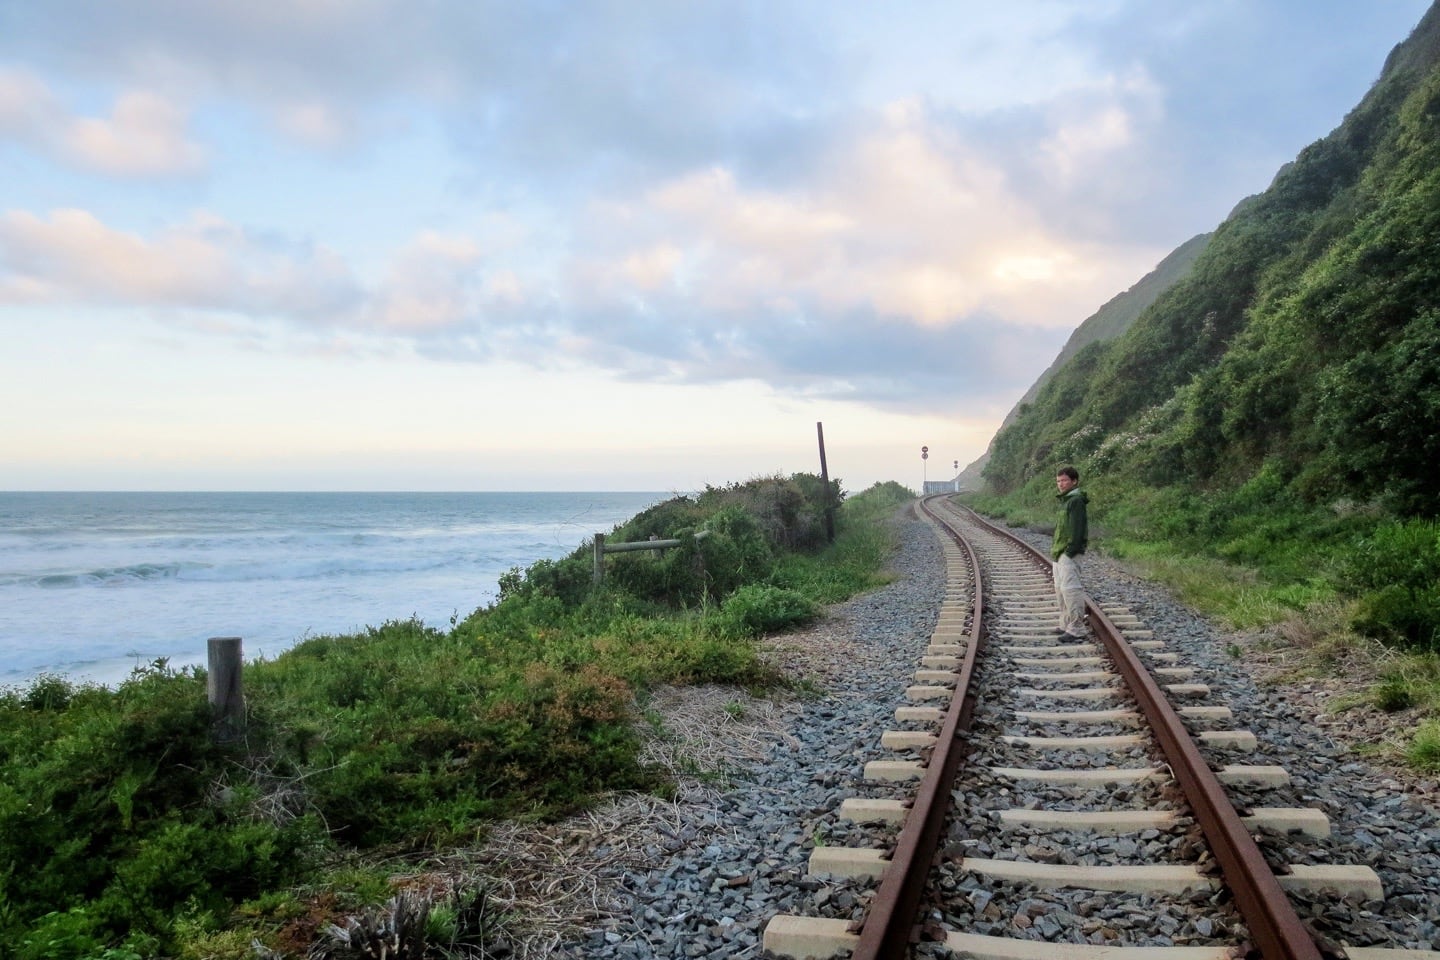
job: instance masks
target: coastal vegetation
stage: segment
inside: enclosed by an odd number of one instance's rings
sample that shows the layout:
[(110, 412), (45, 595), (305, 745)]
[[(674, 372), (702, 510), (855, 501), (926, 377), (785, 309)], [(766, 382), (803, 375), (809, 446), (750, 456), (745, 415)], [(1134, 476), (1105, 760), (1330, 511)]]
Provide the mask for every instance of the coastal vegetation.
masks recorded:
[[(665, 773), (642, 762), (636, 699), (658, 684), (718, 683), (760, 691), (785, 682), (761, 654), (760, 636), (808, 621), (826, 604), (879, 584), (892, 539), (885, 520), (914, 494), (891, 482), (846, 499), (837, 483), (805, 475), (762, 478), (663, 502), (616, 528), (612, 540), (679, 539), (679, 547), (609, 557), (603, 584), (593, 584), (591, 546), (505, 574), (498, 601), (442, 629), (413, 619), (386, 623), (357, 635), (311, 637), (277, 658), (244, 666), (248, 715), (242, 739), (215, 739), (202, 671), (150, 663), (113, 689), (47, 676), (0, 695), (0, 940), (17, 960), (49, 960), (293, 956), (367, 956), (359, 946), (384, 924), (413, 926), (416, 956), (476, 956), (461, 949), (495, 936), (482, 880), (436, 904), (397, 897), (385, 864), (424, 852), (483, 843), (488, 828), (503, 818), (548, 819), (582, 808), (610, 790), (670, 790)], [(835, 542), (826, 536), (826, 502), (838, 504)], [(395, 897), (388, 919), (363, 912)]]

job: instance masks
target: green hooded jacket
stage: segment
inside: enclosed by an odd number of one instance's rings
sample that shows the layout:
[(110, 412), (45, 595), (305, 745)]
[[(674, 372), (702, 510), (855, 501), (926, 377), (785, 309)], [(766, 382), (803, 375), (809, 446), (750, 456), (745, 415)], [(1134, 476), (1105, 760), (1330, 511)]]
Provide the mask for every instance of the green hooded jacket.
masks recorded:
[(1052, 560), (1057, 560), (1063, 555), (1076, 557), (1084, 553), (1088, 543), (1087, 494), (1076, 486), (1066, 493), (1056, 495), (1062, 504), (1063, 512), (1060, 522), (1056, 526), (1051, 552)]

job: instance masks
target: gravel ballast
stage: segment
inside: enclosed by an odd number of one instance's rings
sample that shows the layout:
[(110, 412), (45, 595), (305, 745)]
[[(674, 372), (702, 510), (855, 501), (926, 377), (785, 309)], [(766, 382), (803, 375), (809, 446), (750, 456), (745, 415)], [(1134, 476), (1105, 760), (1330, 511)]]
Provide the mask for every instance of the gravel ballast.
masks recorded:
[[(907, 515), (897, 521), (901, 543), (892, 563), (895, 582), (830, 609), (821, 624), (774, 639), (775, 657), (794, 678), (809, 680), (817, 694), (760, 703), (737, 693), (729, 707), (744, 748), (727, 749), (724, 723), (706, 749), (729, 756), (691, 756), (689, 767), (714, 774), (682, 781), (681, 794), (655, 826), (653, 841), (599, 879), (592, 916), (555, 946), (554, 955), (572, 957), (760, 957), (763, 928), (775, 914), (860, 918), (874, 885), (808, 875), (807, 862), (816, 844), (883, 848), (893, 837), (893, 828), (851, 824), (835, 814), (846, 797), (880, 795), (862, 781), (865, 762), (896, 757), (879, 746), (927, 643), (943, 594), (946, 568), (933, 528)], [(1277, 862), (1368, 864), (1380, 874), (1386, 900), (1360, 904), (1320, 895), (1303, 898), (1301, 913), (1325, 936), (1352, 944), (1440, 950), (1440, 824), (1435, 783), (1371, 767), (1356, 757), (1337, 725), (1317, 726), (1314, 701), (1282, 686), (1258, 685), (1226, 635), (1157, 588), (1128, 574), (1102, 556), (1085, 560), (1084, 580), (1095, 600), (1125, 604), (1213, 688), (1208, 703), (1230, 705), (1235, 727), (1255, 732), (1260, 748), (1240, 762), (1282, 765), (1291, 771), (1292, 786), (1243, 797), (1256, 806), (1319, 806), (1332, 820), (1331, 838), (1266, 837), (1266, 850)], [(968, 891), (971, 915), (995, 927), (981, 932), (1042, 937), (1053, 927), (1043, 901), (1022, 889), (992, 905), (993, 896)], [(765, 713), (767, 744), (756, 748), (747, 715)], [(1072, 912), (1085, 913), (1094, 896), (1070, 890), (1063, 898)], [(1129, 844), (1091, 840), (1090, 853), (1129, 849)], [(1126, 924), (1126, 916), (1097, 915), (1096, 922)]]

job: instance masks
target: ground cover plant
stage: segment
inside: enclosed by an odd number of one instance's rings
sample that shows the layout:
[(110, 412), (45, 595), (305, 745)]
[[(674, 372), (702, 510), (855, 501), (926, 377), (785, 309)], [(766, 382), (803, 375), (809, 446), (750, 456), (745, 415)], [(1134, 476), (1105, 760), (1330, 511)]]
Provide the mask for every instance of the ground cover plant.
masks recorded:
[[(392, 621), (355, 635), (310, 638), (274, 659), (245, 665), (248, 717), (243, 739), (218, 743), (212, 734), (202, 671), (150, 664), (113, 690), (45, 676), (24, 689), (0, 692), (0, 939), (19, 960), (249, 957), (257, 940), (268, 957), (301, 956), (317, 942), (338, 958), (370, 936), (405, 931), (412, 957), (475, 956), (467, 910), (484, 898), (472, 890), (423, 904), (389, 884), (387, 861), (478, 842), (500, 818), (545, 819), (580, 808), (608, 790), (635, 789), (665, 793), (664, 773), (642, 764), (634, 713), (635, 696), (658, 684), (713, 683), (765, 689), (779, 680), (760, 655), (758, 636), (812, 619), (822, 605), (879, 583), (890, 540), (882, 520), (914, 495), (890, 483), (846, 499), (837, 484), (802, 475), (762, 478), (664, 502), (616, 528), (610, 540), (678, 539), (681, 544), (661, 552), (609, 557), (603, 585), (593, 585), (591, 545), (504, 576), (499, 600), (444, 629), (412, 620)], [(826, 504), (837, 505), (835, 543), (826, 539)], [(503, 924), (488, 916), (483, 931), (493, 945)]]
[[(1273, 643), (1293, 642), (1316, 675), (1345, 675), (1369, 686), (1363, 695), (1342, 700), (1346, 704), (1368, 703), (1388, 711), (1412, 710), (1419, 723), (1396, 758), (1428, 771), (1440, 770), (1440, 671), (1433, 666), (1440, 647), (1440, 530), (1434, 520), (1397, 518), (1379, 507), (1340, 500), (1317, 506), (1294, 494), (1274, 464), (1265, 464), (1251, 477), (1229, 489), (1185, 484), (1156, 489), (1131, 473), (1109, 472), (1089, 458), (1076, 458), (1091, 498), (1092, 546), (1146, 577), (1169, 585), (1184, 602), (1236, 630), (1269, 630)], [(1007, 494), (968, 494), (964, 499), (976, 509), (1014, 525), (1049, 531), (1054, 523), (1053, 477), (1045, 470)]]

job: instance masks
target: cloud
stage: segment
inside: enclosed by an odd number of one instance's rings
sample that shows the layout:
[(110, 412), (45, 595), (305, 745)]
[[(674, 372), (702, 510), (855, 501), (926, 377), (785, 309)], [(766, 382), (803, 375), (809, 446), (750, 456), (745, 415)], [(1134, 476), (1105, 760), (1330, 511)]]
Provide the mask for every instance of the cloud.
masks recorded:
[(1123, 184), (1134, 191), (1133, 173), (1149, 159), (1146, 134), (1160, 128), (1165, 118), (1163, 91), (1143, 68), (1134, 68), (1124, 75), (1105, 75), (1048, 103), (1046, 110), (1049, 133), (1040, 144), (1039, 153), (1052, 185), (1069, 193), (1094, 190), (1095, 184)]
[[(932, 403), (961, 361), (980, 358), (984, 372), (964, 375), (966, 391), (1004, 390), (1003, 372), (1022, 378), (1040, 364), (1034, 344), (1059, 345), (1077, 320), (1158, 263), (1164, 249), (1097, 242), (1052, 224), (989, 155), (921, 103), (906, 100), (874, 112), (826, 157), (809, 185), (784, 191), (748, 181), (726, 166), (713, 165), (595, 200), (571, 231), (539, 251), (522, 225), (500, 216), (485, 220), (489, 242), (463, 231), (424, 230), (394, 250), (375, 277), (358, 277), (340, 254), (319, 244), (256, 234), (211, 216), (199, 216), (146, 237), (110, 228), (85, 211), (63, 210), (44, 218), (12, 212), (0, 221), (0, 297), (256, 313), (311, 329), (347, 330), (404, 340), (426, 356), (476, 362), (500, 357), (537, 366), (592, 365), (638, 381), (715, 382), (762, 378), (797, 394), (861, 398), (888, 405)], [(1124, 137), (1101, 125), (1086, 141), (1056, 135), (1073, 159), (1056, 177), (1124, 146)]]
[[(387, 129), (375, 116), (434, 109), (489, 183), (565, 175), (566, 180), (668, 178), (719, 163), (753, 183), (805, 180), (823, 147), (860, 111), (908, 97), (925, 97), (937, 110), (1017, 125), (1107, 78), (1145, 74), (1190, 118), (1204, 118), (1202, 135), (1168, 119), (1162, 134), (1172, 148), (1145, 151), (1186, 173), (1190, 190), (1172, 184), (1159, 202), (1143, 197), (1126, 214), (1157, 219), (1156, 208), (1184, 206), (1196, 229), (1214, 226), (1195, 211), (1230, 209), (1246, 158), (1206, 142), (1216, 127), (1276, 148), (1263, 162), (1265, 177), (1325, 128), (1310, 90), (1333, 87), (1374, 49), (1346, 34), (1375, 31), (1393, 43), (1424, 9), (1424, 0), (1400, 0), (1361, 12), (1329, 0), (1326, 16), (1308, 16), (1299, 0), (1261, 4), (1050, 0), (1004, 5), (968, 0), (948, 4), (824, 5), (798, 0), (754, 6), (711, 0), (676, 5), (608, 0), (564, 7), (488, 0), (438, 0), (420, 10), (399, 0), (307, 0), (280, 6), (232, 0), (196, 4), (179, 0), (48, 0), (9, 14), (0, 6), (0, 56), (58, 76), (148, 90), (184, 90), (196, 101), (240, 102), (274, 119), (276, 129), (310, 146), (332, 151)], [(1260, 86), (1285, 90), (1285, 97), (1254, 96)], [(1131, 146), (1144, 142), (1130, 110)], [(1104, 123), (1122, 120), (1119, 114), (1084, 112)], [(1145, 186), (1164, 190), (1166, 178), (1150, 177)]]
[[(34, 73), (0, 73), (0, 134), (90, 170), (192, 172), (216, 162), (215, 197), (254, 176), (225, 180), (235, 156), (206, 157), (188, 132), (186, 109), (259, 157), (284, 160), (285, 181), (255, 204), (281, 220), (271, 233), (232, 223), (251, 197), (225, 193), (229, 219), (196, 217), (137, 234), (78, 209), (0, 218), (0, 298), (263, 316), (312, 333), (390, 338), (431, 358), (595, 365), (625, 378), (704, 383), (762, 377), (801, 395), (852, 396), (920, 406), (927, 394), (954, 396), (959, 357), (983, 362), (957, 389), (999, 389), (999, 371), (1031, 378), (1080, 319), (1141, 276), (1190, 232), (1211, 228), (1236, 199), (1225, 148), (1246, 121), (1232, 79), (1212, 95), (1227, 115), (1197, 135), (1181, 127), (1196, 99), (1223, 78), (1229, 32), (1284, 47), (1287, 3), (1261, 16), (1242, 4), (1144, 6), (1125, 0), (999, 6), (974, 2), (878, 9), (797, 2), (756, 7), (714, 0), (678, 5), (603, 0), (574, 7), (442, 0), (420, 12), (395, 0), (303, 0), (285, 7), (236, 1), (118, 0), (79, 12), (72, 0), (52, 0), (18, 17), (0, 12), (0, 54), (88, 92), (118, 90), (97, 117), (77, 118)], [(405, 203), (331, 198), (313, 175), (372, 189), (406, 177)], [(307, 239), (340, 218), (368, 228), (324, 241)], [(250, 142), (253, 116), (268, 120), (286, 143)], [(485, 210), (507, 216), (504, 242), (491, 242)], [(126, 210), (107, 196), (91, 209)], [(142, 91), (182, 91), (183, 102)]]
[[(367, 325), (386, 332), (398, 334), (420, 333), (454, 327), (475, 317), (481, 301), (480, 248), (469, 238), (443, 235), (427, 231), (415, 239), (397, 255), (384, 282), (373, 296), (366, 310)], [(507, 286), (506, 293), (517, 293)]]
[(248, 231), (212, 215), (199, 213), (150, 237), (108, 226), (88, 210), (60, 209), (44, 217), (18, 210), (0, 216), (0, 303), (83, 304), (108, 308), (144, 307), (171, 316), (193, 329), (233, 330), (229, 319), (201, 320), (196, 313), (231, 314), (291, 324), (303, 330), (346, 330), (403, 339), (422, 339), (443, 333), (457, 337), (484, 332), (487, 309), (507, 318), (506, 327), (523, 328), (517, 317), (528, 296), (523, 283), (511, 270), (483, 270), (484, 249), (472, 238), (425, 230), (395, 252), (383, 274), (372, 283), (361, 282), (341, 255), (321, 245)]
[[(665, 300), (666, 313), (744, 316), (804, 302), (819, 321), (831, 314), (866, 311), (901, 324), (948, 327), (982, 315), (1034, 326), (1072, 327), (1077, 321), (1075, 303), (1100, 302), (1154, 264), (1164, 250), (1097, 245), (1053, 227), (1031, 200), (1016, 189), (1005, 170), (914, 103), (893, 104), (844, 150), (829, 158), (824, 171), (806, 190), (783, 192), (747, 187), (726, 167), (697, 171), (661, 184), (634, 198), (596, 206), (571, 277), (570, 294), (583, 306), (615, 309), (638, 299), (655, 306)], [(1101, 148), (1091, 142), (1084, 147), (1092, 158)], [(643, 284), (633, 283), (643, 263)]]
[(31, 73), (10, 69), (0, 69), (0, 131), (13, 138), (37, 138), (44, 135), (44, 128), (49, 117), (57, 108), (52, 94), (42, 81)]
[(0, 134), (76, 168), (105, 175), (130, 178), (196, 174), (205, 168), (205, 150), (187, 136), (185, 113), (173, 103), (152, 92), (133, 90), (119, 94), (109, 117), (85, 117), (72, 115), (40, 79), (24, 71), (0, 69)]
[(315, 0), (283, 6), (224, 0), (199, 5), (178, 0), (114, 0), (98, 7), (69, 0), (53, 0), (19, 17), (0, 16), (0, 57), (24, 58), (42, 70), (91, 81), (186, 91), (198, 101), (239, 102), (271, 118), (285, 135), (325, 150), (386, 125), (365, 122), (379, 115), (435, 109), (464, 149), (513, 174), (575, 172), (577, 157), (608, 175), (677, 170), (700, 164), (739, 143), (764, 136), (816, 91), (838, 93), (846, 75), (814, 35), (817, 23), (809, 10), (778, 5), (761, 13), (718, 0), (671, 5), (612, 0), (564, 7), (488, 0), (442, 1), (420, 10), (398, 0), (339, 3)]
[(65, 127), (59, 138), (62, 151), (86, 169), (121, 176), (147, 176), (194, 173), (202, 169), (205, 161), (204, 150), (185, 136), (185, 117), (180, 109), (157, 95), (143, 92), (131, 92), (120, 95), (110, 119), (79, 118)]
[(332, 150), (348, 144), (357, 136), (353, 119), (330, 104), (316, 100), (285, 103), (274, 109), (276, 125), (289, 138), (315, 149)]
[(62, 208), (44, 218), (19, 210), (0, 215), (0, 302), (78, 303), (105, 306), (199, 309), (242, 312), (310, 320), (338, 316), (354, 305), (358, 291), (348, 268), (335, 253), (322, 247), (262, 239), (217, 218), (201, 213), (150, 238), (109, 227), (88, 211)]

